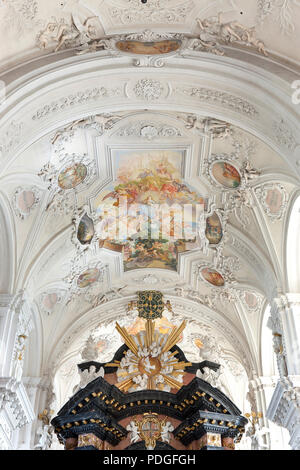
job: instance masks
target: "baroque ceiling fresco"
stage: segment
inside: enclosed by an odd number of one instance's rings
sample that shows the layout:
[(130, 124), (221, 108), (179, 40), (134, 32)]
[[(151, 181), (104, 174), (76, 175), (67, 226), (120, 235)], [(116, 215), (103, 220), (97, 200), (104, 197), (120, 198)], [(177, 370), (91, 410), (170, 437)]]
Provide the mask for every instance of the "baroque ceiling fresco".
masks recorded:
[[(300, 6), (299, 1), (229, 0), (150, 0), (142, 6), (139, 0), (0, 0), (0, 41), (7, 46), (1, 50), (0, 79), (6, 98), (7, 116), (3, 114), (0, 131), (0, 201), (11, 222), (4, 232), (11, 235), (12, 264), (0, 280), (1, 292), (22, 291), (34, 305), (38, 332), (35, 339), (42, 351), (39, 366), (42, 375), (51, 377), (55, 394), (47, 397), (57, 411), (78, 385), (77, 363), (93, 359), (109, 360), (122, 341), (115, 331), (115, 320), (133, 334), (143, 331), (144, 325), (134, 312), (128, 312), (127, 306), (139, 290), (158, 289), (172, 302), (173, 311), (155, 323), (162, 335), (186, 319), (187, 326), (178, 343), (190, 361), (210, 360), (221, 363), (220, 373), (204, 378), (219, 387), (245, 412), (255, 408), (253, 395), (247, 395), (247, 382), (262, 374), (260, 334), (265, 308), (274, 292), (283, 291), (286, 284), (285, 271), (286, 222), (299, 186), (300, 170), (299, 139), (295, 128), (280, 110), (273, 110), (271, 91), (263, 103), (259, 86), (248, 93), (238, 83), (241, 75), (247, 84), (248, 67), (253, 73), (251, 86), (255, 87), (259, 66), (263, 72), (272, 64), (278, 88), (277, 98), (292, 96), (291, 82), (296, 79), (300, 48), (291, 48), (289, 44), (299, 38)], [(19, 107), (18, 92), (24, 80), (24, 99)], [(28, 375), (36, 373), (27, 359)], [(235, 74), (230, 73), (230, 64), (238, 64)], [(41, 87), (33, 85), (41, 79)]]

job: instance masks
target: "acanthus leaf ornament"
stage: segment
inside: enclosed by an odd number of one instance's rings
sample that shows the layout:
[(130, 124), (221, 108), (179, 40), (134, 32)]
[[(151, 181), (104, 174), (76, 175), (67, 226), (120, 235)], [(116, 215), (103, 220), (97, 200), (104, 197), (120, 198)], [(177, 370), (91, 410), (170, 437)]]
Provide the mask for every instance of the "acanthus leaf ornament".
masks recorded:
[(255, 106), (254, 106), (244, 99), (237, 96), (231, 95), (231, 94), (210, 88), (200, 87), (196, 85), (195, 86), (183, 87), (178, 87), (173, 91), (175, 91), (181, 94), (187, 95), (190, 97), (195, 98), (202, 102), (210, 103), (214, 105), (218, 105), (218, 104), (242, 114), (250, 116), (257, 116), (259, 113)]
[(24, 122), (17, 122), (13, 120), (7, 127), (6, 130), (1, 133), (0, 152), (0, 159), (4, 157), (10, 153), (20, 142), (24, 127)]
[(294, 15), (293, 6), (300, 6), (299, 0), (280, 0), (276, 1), (264, 0), (258, 0), (258, 19), (259, 25), (263, 25), (267, 18), (272, 17), (279, 23), (280, 29), (283, 34), (289, 35), (295, 31), (295, 24), (293, 20)]
[(144, 8), (141, 9), (141, 5), (139, 0), (131, 0), (129, 5), (127, 4), (125, 8), (117, 7), (112, 7), (109, 12), (110, 16), (114, 19), (114, 24), (125, 25), (141, 23), (162, 23), (166, 22), (170, 24), (177, 24), (184, 23), (187, 16), (194, 6), (193, 1), (182, 2), (178, 5), (173, 6), (169, 5), (166, 5), (166, 1), (156, 0), (150, 2), (143, 5)]
[(168, 137), (178, 137), (182, 136), (180, 129), (172, 126), (155, 123), (152, 121), (141, 121), (122, 127), (116, 132), (115, 136), (126, 137), (136, 137), (147, 140), (151, 141), (159, 138)]
[(39, 109), (32, 115), (32, 120), (37, 120), (45, 118), (50, 114), (55, 113), (59, 113), (60, 111), (72, 106), (76, 106), (78, 104), (88, 103), (91, 101), (113, 96), (119, 96), (122, 92), (120, 87), (114, 88), (108, 88), (101, 86), (83, 90), (67, 96), (58, 100), (55, 100)]
[(156, 100), (160, 97), (164, 90), (164, 89), (162, 85), (158, 80), (154, 80), (149, 78), (143, 78), (145, 79), (140, 79), (135, 85), (133, 89), (134, 92), (137, 98), (143, 99), (149, 101)]
[(284, 147), (293, 152), (294, 152), (296, 148), (300, 145), (298, 141), (296, 139), (292, 130), (289, 125), (284, 119), (279, 119), (281, 120), (275, 121), (273, 123), (273, 129), (274, 137), (277, 142), (280, 146)]

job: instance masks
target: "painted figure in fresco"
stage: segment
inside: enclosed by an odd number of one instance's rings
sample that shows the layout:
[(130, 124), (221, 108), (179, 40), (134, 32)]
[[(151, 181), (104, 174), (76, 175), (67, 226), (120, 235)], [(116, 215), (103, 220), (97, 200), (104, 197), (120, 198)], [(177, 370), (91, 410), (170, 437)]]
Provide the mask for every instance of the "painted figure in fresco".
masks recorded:
[(221, 240), (223, 236), (223, 233), (221, 223), (219, 218), (217, 214), (215, 212), (214, 214), (206, 219), (206, 229), (205, 233), (207, 238), (208, 238), (210, 244), (218, 244)]
[(219, 183), (228, 188), (236, 188), (240, 186), (241, 178), (240, 174), (236, 168), (227, 162), (221, 161), (213, 164), (212, 169), (212, 173), (214, 177)]
[[(196, 217), (196, 211), (190, 216), (185, 216), (185, 231), (182, 232), (182, 223), (171, 208), (173, 204), (180, 208), (185, 204), (204, 205), (206, 201), (183, 182), (180, 173), (182, 156), (178, 155), (178, 163), (175, 157), (176, 153), (164, 151), (152, 151), (136, 154), (133, 165), (128, 165), (126, 155), (119, 166), (115, 185), (110, 187), (108, 192), (102, 196), (97, 212), (100, 216), (101, 223), (97, 225), (97, 233), (100, 226), (109, 234), (112, 227), (118, 226), (121, 233), (127, 235), (110, 240), (123, 245), (124, 263), (125, 270), (146, 267), (155, 267), (176, 270), (177, 262), (177, 251), (181, 251), (179, 242), (172, 238), (185, 238), (192, 243), (195, 239)], [(171, 210), (166, 213), (170, 219), (170, 225), (168, 233), (164, 236), (160, 213), (162, 204)], [(127, 210), (126, 216), (122, 216), (122, 210), (116, 214), (116, 219), (109, 221), (109, 217), (103, 217), (103, 211), (113, 214), (114, 208), (124, 208), (124, 200)], [(182, 244), (184, 248), (184, 239)]]
[(59, 174), (58, 179), (58, 185), (64, 190), (73, 188), (77, 186), (82, 182), (83, 182), (87, 174), (87, 168), (84, 164), (78, 163), (77, 163), (73, 165), (69, 167), (68, 167)]
[(129, 41), (120, 41), (116, 43), (116, 47), (120, 50), (124, 52), (128, 52), (136, 54), (146, 54), (151, 55), (166, 54), (177, 50), (180, 46), (180, 41), (170, 40), (166, 40), (164, 41), (151, 42)]
[(213, 16), (204, 20), (196, 19), (201, 31), (199, 38), (206, 44), (213, 44), (217, 45), (217, 41), (223, 41), (226, 43), (239, 42), (251, 45), (264, 54), (267, 55), (264, 43), (260, 40), (256, 38), (255, 31), (255, 27), (249, 28), (246, 27), (237, 21), (223, 22), (222, 23), (221, 16), (224, 12), (219, 12), (217, 16)]
[(236, 180), (234, 179), (240, 178), (240, 176), (237, 170), (231, 165), (225, 162), (224, 161), (223, 167), (224, 165), (224, 169), (223, 174), (224, 178), (229, 179)]
[(209, 283), (218, 287), (224, 285), (224, 280), (222, 276), (219, 272), (206, 268), (204, 268), (201, 272), (205, 280), (207, 280)]
[(98, 269), (96, 268), (91, 268), (86, 271), (79, 276), (78, 279), (77, 283), (80, 288), (84, 288), (94, 283), (99, 279), (100, 273)]

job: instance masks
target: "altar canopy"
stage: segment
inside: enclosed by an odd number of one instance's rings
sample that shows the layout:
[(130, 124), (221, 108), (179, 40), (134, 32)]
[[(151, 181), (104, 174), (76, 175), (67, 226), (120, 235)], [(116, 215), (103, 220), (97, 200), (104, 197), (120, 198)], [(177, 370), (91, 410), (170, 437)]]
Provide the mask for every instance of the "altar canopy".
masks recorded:
[(217, 372), (220, 366), (214, 362), (206, 361), (198, 363), (188, 362), (183, 352), (176, 343), (186, 324), (184, 320), (179, 327), (174, 327), (169, 334), (162, 334), (156, 328), (155, 319), (162, 318), (164, 308), (172, 310), (170, 302), (164, 302), (162, 292), (150, 290), (137, 292), (138, 300), (130, 302), (129, 309), (137, 308), (139, 317), (143, 319), (145, 329), (135, 334), (130, 334), (116, 322), (116, 328), (125, 343), (116, 352), (111, 362), (101, 363), (92, 361), (78, 365), (83, 382), (79, 384), (77, 393), (67, 402), (52, 421), (56, 434), (66, 450), (147, 449), (145, 450), (164, 449), (193, 450), (228, 449), (233, 450), (245, 431), (246, 419), (228, 397), (199, 377), (205, 368)]

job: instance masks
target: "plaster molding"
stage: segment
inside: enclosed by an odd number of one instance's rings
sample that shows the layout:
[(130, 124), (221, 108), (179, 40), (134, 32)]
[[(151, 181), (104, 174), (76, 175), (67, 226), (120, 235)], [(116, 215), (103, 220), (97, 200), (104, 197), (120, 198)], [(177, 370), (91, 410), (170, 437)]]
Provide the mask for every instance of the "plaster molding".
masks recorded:
[[(289, 199), (288, 193), (282, 185), (278, 183), (267, 183), (255, 187), (254, 191), (262, 206), (264, 211), (273, 223), (274, 222), (282, 220), (288, 207)], [(279, 207), (276, 208), (276, 202), (279, 198), (274, 195), (275, 192), (280, 195), (281, 199)], [(275, 210), (273, 209), (272, 204), (272, 193), (275, 200)], [(267, 201), (269, 197), (271, 200)]]
[(267, 412), (267, 418), (274, 422), (278, 425), (286, 428), (290, 433), (291, 438), (289, 443), (293, 450), (300, 450), (300, 376), (290, 376), (285, 379), (282, 379), (278, 382), (270, 403)]
[(2, 402), (0, 408), (5, 408), (11, 417), (12, 426), (11, 431), (13, 431), (18, 428), (22, 428), (26, 424), (31, 422), (35, 417), (33, 409), (26, 391), (24, 386), (22, 383), (11, 377), (0, 377), (0, 389), (4, 397)]
[[(40, 203), (41, 193), (38, 187), (34, 186), (20, 186), (15, 189), (13, 198), (12, 203), (16, 214), (22, 221), (30, 215), (32, 210)], [(20, 205), (20, 199), (22, 196), (22, 201)], [(31, 200), (28, 200), (28, 196), (31, 198)]]

